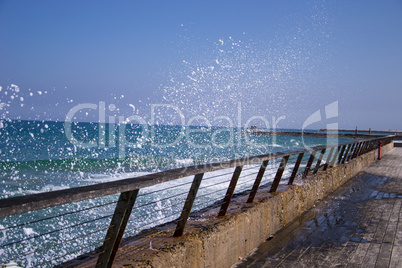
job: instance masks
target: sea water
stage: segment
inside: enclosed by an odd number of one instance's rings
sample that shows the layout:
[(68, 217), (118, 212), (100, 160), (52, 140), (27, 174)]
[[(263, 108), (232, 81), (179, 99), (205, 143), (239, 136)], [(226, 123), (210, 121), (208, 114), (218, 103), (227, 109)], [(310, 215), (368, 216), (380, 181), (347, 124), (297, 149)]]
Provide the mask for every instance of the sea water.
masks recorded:
[[(124, 125), (124, 133), (120, 133), (117, 125), (107, 125), (103, 126), (97, 123), (72, 123), (69, 131), (63, 122), (10, 120), (3, 121), (0, 130), (0, 161), (1, 199), (82, 186), (134, 177), (174, 168), (206, 163), (220, 162), (233, 159), (325, 144), (339, 142), (336, 139), (254, 135), (243, 135), (241, 129), (233, 128), (162, 125), (156, 126)], [(114, 195), (106, 197), (93, 199), (22, 214), (0, 219), (0, 264), (13, 261), (24, 266), (51, 266), (68, 260), (102, 245), (105, 233), (111, 219), (118, 196)], [(183, 178), (171, 182), (142, 189), (126, 232), (126, 236), (133, 235), (144, 229), (169, 221), (177, 219), (193, 178)], [(203, 197), (197, 199), (194, 206), (198, 209), (210, 205), (223, 197), (232, 173), (234, 169), (228, 169), (205, 175), (198, 195)], [(242, 172), (243, 177), (251, 176), (242, 184), (249, 188), (260, 165), (252, 165)], [(100, 130), (108, 134), (103, 142), (99, 140), (99, 136), (104, 136)], [(66, 135), (71, 130), (72, 136)]]

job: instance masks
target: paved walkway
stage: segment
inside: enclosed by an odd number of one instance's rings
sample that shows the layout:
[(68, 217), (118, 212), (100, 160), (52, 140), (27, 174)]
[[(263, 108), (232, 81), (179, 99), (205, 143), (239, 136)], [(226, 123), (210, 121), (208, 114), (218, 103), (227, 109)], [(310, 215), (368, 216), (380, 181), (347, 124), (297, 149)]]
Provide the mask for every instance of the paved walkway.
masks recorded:
[(402, 148), (395, 148), (379, 161), (375, 162), (331, 195), (317, 203), (315, 207), (298, 218), (261, 245), (245, 259), (237, 263), (234, 267), (353, 267), (402, 267)]

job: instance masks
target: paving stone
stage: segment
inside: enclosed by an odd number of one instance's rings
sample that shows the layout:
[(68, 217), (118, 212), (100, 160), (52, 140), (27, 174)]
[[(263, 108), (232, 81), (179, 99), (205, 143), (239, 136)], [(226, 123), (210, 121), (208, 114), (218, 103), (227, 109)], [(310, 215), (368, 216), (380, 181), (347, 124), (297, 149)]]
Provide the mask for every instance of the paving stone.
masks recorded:
[(393, 268), (400, 267), (401, 267), (402, 261), (402, 253), (401, 255), (402, 250), (402, 246), (396, 245), (394, 245), (392, 251), (391, 260), (390, 258), (390, 263), (389, 267)]
[(392, 244), (384, 243), (383, 243), (380, 250), (375, 267), (389, 267), (390, 260), (392, 251)]

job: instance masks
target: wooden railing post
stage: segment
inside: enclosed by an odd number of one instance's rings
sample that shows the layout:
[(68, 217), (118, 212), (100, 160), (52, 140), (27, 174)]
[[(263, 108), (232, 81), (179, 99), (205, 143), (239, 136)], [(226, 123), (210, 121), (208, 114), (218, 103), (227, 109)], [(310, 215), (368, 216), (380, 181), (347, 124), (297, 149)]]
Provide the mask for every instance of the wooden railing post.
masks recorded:
[(344, 162), (349, 162), (350, 160), (353, 156), (354, 151), (356, 146), (356, 143), (353, 143), (348, 151), (348, 155), (347, 153), (346, 158)]
[(351, 158), (352, 159), (356, 158), (356, 155), (360, 145), (360, 142), (356, 143), (356, 145), (353, 151)]
[(202, 173), (194, 176), (193, 182), (190, 189), (186, 200), (180, 217), (175, 231), (173, 236), (176, 237), (182, 236), (187, 220), (189, 216), (195, 199), (200, 185), (204, 174)]
[(288, 182), (288, 185), (292, 185), (294, 180), (296, 176), (300, 165), (303, 157), (304, 155), (304, 153), (300, 153), (297, 159), (291, 175)]
[(371, 145), (370, 149), (371, 147), (370, 151), (375, 150), (376, 149), (376, 145), (377, 141), (371, 141)]
[(317, 173), (320, 166), (322, 160), (325, 153), (326, 149), (322, 149), (320, 153), (320, 155), (317, 161), (316, 166), (314, 170), (314, 174), (316, 174)]
[(356, 158), (359, 154), (360, 149), (362, 145), (362, 142), (359, 142), (357, 145), (356, 149), (355, 150), (352, 158)]
[(365, 153), (368, 153), (370, 151), (371, 145), (371, 141), (368, 141), (365, 149)]
[(306, 167), (303, 174), (303, 178), (306, 178), (307, 177), (313, 162), (315, 157), (316, 151), (312, 151)]
[(378, 160), (381, 160), (381, 149), (382, 143), (381, 139), (378, 143)]
[(359, 150), (357, 156), (361, 156), (363, 154), (366, 142), (362, 142)]
[(255, 197), (262, 179), (265, 172), (267, 165), (268, 167), (269, 160), (264, 160), (260, 168), (254, 183), (252, 189), (248, 198), (247, 203), (252, 203)]
[(354, 158), (356, 150), (357, 150), (359, 143), (355, 143), (351, 150), (348, 160), (350, 160)]
[(348, 157), (350, 149), (351, 149), (352, 145), (351, 143), (349, 146), (348, 145), (344, 155), (342, 161), (341, 159), (341, 164), (344, 164), (346, 161)]
[(341, 151), (338, 157), (338, 165), (341, 164), (343, 156), (344, 153), (347, 145), (343, 145), (341, 149)]
[(330, 151), (326, 160), (326, 162), (323, 169), (324, 171), (327, 170), (327, 169), (330, 165), (330, 163), (333, 153), (335, 149), (335, 147), (332, 147), (330, 150)]
[(139, 190), (135, 190), (121, 193), (115, 209), (115, 211), (103, 244), (102, 251), (99, 256), (97, 262), (96, 267), (112, 267), (112, 265), (124, 234), (124, 232), (131, 214), (132, 210), (138, 194)]
[(230, 203), (239, 177), (241, 173), (243, 166), (237, 166), (234, 172), (230, 183), (228, 188), (220, 210), (218, 214), (218, 216), (225, 216)]
[(365, 154), (369, 152), (370, 151), (371, 141), (368, 141), (365, 147), (365, 153), (364, 151)]
[(330, 166), (333, 167), (335, 166), (337, 162), (336, 162), (338, 158), (338, 153), (339, 155), (341, 146), (337, 146), (339, 147), (336, 147), (335, 152), (332, 159), (330, 163)]
[(279, 185), (280, 181), (281, 178), (286, 167), (289, 157), (290, 156), (287, 156), (283, 157), (279, 167), (278, 168), (276, 175), (273, 182), (271, 186), (270, 192), (276, 192), (277, 189)]
[(370, 143), (368, 140), (365, 145), (364, 151), (364, 155), (365, 154), (368, 152)]

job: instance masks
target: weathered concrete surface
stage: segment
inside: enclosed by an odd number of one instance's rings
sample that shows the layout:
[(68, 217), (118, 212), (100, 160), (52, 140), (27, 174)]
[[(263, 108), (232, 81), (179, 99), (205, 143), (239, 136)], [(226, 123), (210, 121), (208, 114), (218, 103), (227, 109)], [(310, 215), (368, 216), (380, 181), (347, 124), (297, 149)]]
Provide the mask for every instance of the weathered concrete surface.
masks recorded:
[[(345, 165), (335, 167), (303, 180), (297, 180), (293, 186), (280, 185), (276, 193), (270, 195), (269, 188), (259, 190), (254, 204), (246, 204), (247, 196), (239, 197), (233, 200), (225, 217), (217, 218), (218, 208), (212, 209), (187, 223), (184, 236), (177, 238), (173, 238), (174, 226), (165, 226), (143, 235), (130, 242), (123, 245), (119, 250), (113, 267), (229, 267), (294, 219), (313, 206), (317, 200), (326, 196), (377, 159), (377, 152), (371, 152), (363, 156), (354, 159)], [(93, 267), (96, 262), (95, 256), (84, 263), (73, 263), (77, 267)], [(384, 154), (393, 148), (392, 143), (381, 148)]]
[(351, 180), (340, 187), (333, 193), (317, 203), (315, 207), (302, 215), (276, 233), (272, 240), (264, 242), (251, 254), (236, 264), (233, 268), (252, 267), (388, 267), (402, 267), (402, 149), (395, 148), (379, 161), (375, 162)]

